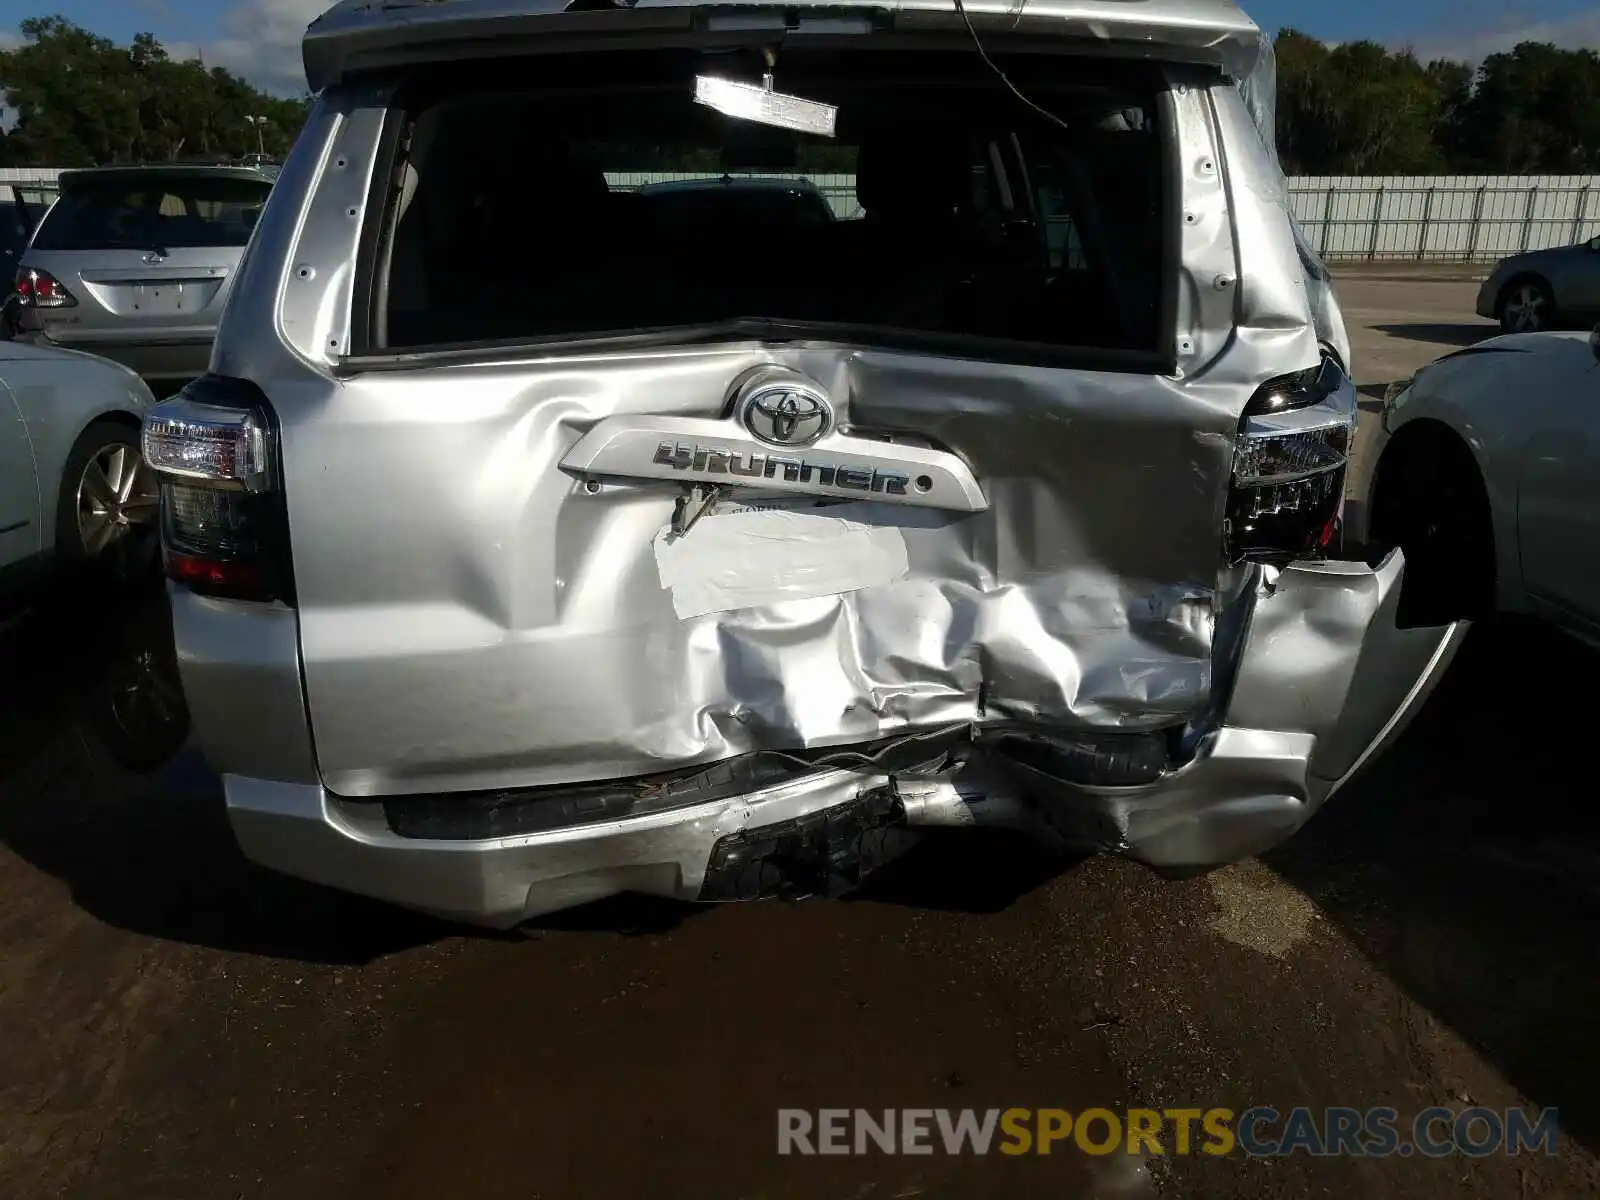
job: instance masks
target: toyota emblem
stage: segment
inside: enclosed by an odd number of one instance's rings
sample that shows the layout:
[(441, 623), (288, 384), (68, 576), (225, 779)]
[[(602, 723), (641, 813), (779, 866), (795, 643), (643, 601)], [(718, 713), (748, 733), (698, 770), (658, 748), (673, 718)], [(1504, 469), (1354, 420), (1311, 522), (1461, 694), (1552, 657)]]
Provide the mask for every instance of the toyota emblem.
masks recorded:
[(765, 383), (747, 392), (741, 407), (741, 421), (753, 436), (772, 445), (795, 447), (811, 445), (830, 431), (834, 421), (832, 409), (824, 393), (817, 387), (793, 379)]

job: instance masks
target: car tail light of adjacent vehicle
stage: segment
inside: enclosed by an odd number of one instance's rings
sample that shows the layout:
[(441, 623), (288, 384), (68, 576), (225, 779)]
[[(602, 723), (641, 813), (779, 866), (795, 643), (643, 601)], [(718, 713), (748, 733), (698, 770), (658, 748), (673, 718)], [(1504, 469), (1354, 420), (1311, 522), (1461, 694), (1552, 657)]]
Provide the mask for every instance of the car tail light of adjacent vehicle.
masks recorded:
[(1342, 504), (1346, 468), (1355, 430), (1356, 405), (1353, 386), (1335, 358), (1325, 355), (1317, 367), (1269, 381), (1256, 392), (1244, 410), (1235, 450), (1225, 530), (1229, 559), (1280, 564), (1324, 552), (1335, 536)]
[(142, 438), (143, 455), (160, 480), (161, 540), (167, 577), (199, 593), (248, 600), (294, 602), (288, 550), (287, 519), (279, 478), (275, 434), (270, 407), (261, 391), (248, 381), (208, 375), (191, 383), (172, 398), (154, 407), (146, 417)]
[(25, 308), (63, 308), (75, 306), (77, 302), (64, 285), (48, 272), (34, 268), (24, 268), (18, 271), (13, 288)]

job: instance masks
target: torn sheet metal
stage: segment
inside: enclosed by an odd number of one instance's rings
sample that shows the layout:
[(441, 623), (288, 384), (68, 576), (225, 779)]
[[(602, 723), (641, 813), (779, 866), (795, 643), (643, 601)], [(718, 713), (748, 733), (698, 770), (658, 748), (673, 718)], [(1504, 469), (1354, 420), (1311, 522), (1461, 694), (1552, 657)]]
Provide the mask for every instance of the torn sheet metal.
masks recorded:
[[(962, 721), (1049, 720), (1055, 727), (1144, 730), (1181, 726), (1209, 704), (1219, 589), (1230, 577), (1218, 550), (1235, 426), (1246, 389), (1219, 368), (1202, 381), (991, 363), (823, 344), (781, 347), (744, 343), (598, 361), (481, 365), (451, 371), (449, 407), (438, 405), (438, 373), (390, 373), (350, 379), (315, 421), (284, 417), (285, 491), (294, 532), (306, 695), (323, 778), (334, 792), (351, 797), (551, 785), (649, 774), (760, 750), (845, 745)], [(960, 512), (864, 499), (849, 510), (885, 561), (830, 564), (825, 596), (680, 616), (726, 603), (733, 577), (693, 580), (694, 562), (667, 555), (665, 589), (656, 540), (689, 482), (576, 475), (563, 464), (585, 434), (628, 412), (726, 424), (733, 381), (777, 365), (817, 382), (852, 430), (915, 430), (925, 443), (950, 449), (983, 484), (984, 510)], [(403, 540), (374, 541), (355, 523), (319, 520), (333, 505), (396, 513)], [(769, 562), (766, 596), (798, 594), (790, 568)], [(875, 454), (892, 472), (918, 447), (880, 440)], [(326, 471), (322, 463), (362, 460), (388, 463), (386, 472)], [(678, 549), (716, 535), (715, 514), (699, 519)], [(408, 503), (397, 512), (389, 491), (396, 471), (407, 479)], [(693, 583), (703, 595), (674, 597), (674, 586)], [(740, 564), (719, 545), (716, 562)]]
[(894, 582), (907, 574), (908, 562), (905, 541), (898, 528), (850, 518), (861, 510), (852, 504), (808, 511), (745, 508), (732, 511), (712, 511), (681, 536), (664, 527), (654, 539), (654, 554), (662, 588), (669, 590), (679, 619), (840, 595)]
[[(1113, 847), (1160, 868), (1186, 872), (1258, 853), (1298, 829), (1343, 780), (1317, 774), (1324, 766), (1339, 771), (1373, 752), (1416, 711), (1458, 645), (1464, 628), (1400, 631), (1391, 618), (1403, 564), (1397, 555), (1376, 571), (1349, 563), (1293, 569), (1253, 593), (1254, 614), (1236, 693), (1201, 757), (1146, 788), (1077, 788), (1029, 776), (1002, 757), (976, 752), (948, 771), (827, 770), (740, 796), (658, 814), (647, 820), (602, 822), (575, 838), (569, 828), (465, 844), (441, 855), (438, 843), (403, 837), (386, 828), (379, 806), (333, 798), (315, 783), (263, 783), (233, 774), (224, 779), (230, 820), (250, 859), (297, 875), (455, 918), (499, 926), (627, 890), (700, 900), (720, 843), (811, 815), (832, 814), (862, 795), (891, 787), (909, 827), (978, 825), (1023, 828), (1073, 844)], [(210, 619), (197, 598), (181, 592), (173, 599), (181, 627), (192, 618)], [(286, 742), (305, 739), (304, 722), (278, 730)], [(254, 615), (219, 614), (236, 625)]]
[(1043, 815), (1063, 834), (1127, 854), (1159, 868), (1182, 872), (1238, 860), (1268, 849), (1299, 829), (1357, 770), (1396, 738), (1426, 700), (1465, 636), (1466, 626), (1400, 629), (1394, 619), (1405, 563), (1398, 550), (1377, 568), (1341, 561), (1295, 564), (1256, 589), (1232, 691), (1202, 751), (1192, 762), (1145, 787), (1116, 789), (1077, 788), (1030, 773), (1009, 760), (1003, 766), (1024, 790), (1052, 798)]
[[(1288, 200), (1285, 186), (1284, 197), (1278, 206), (1287, 219), (1294, 239), (1296, 255), (1301, 263), (1308, 303), (1319, 340), (1333, 349), (1347, 366), (1352, 363), (1351, 344), (1341, 308), (1333, 289), (1331, 276), (1319, 253), (1309, 240), (1299, 219)], [(1242, 58), (1234, 69), (1237, 89), (1257, 134), (1256, 140), (1273, 177), (1282, 182), (1287, 181), (1277, 152), (1276, 133), (1276, 101), (1278, 76), (1274, 46), (1267, 34), (1259, 33), (1253, 62), (1247, 68)]]

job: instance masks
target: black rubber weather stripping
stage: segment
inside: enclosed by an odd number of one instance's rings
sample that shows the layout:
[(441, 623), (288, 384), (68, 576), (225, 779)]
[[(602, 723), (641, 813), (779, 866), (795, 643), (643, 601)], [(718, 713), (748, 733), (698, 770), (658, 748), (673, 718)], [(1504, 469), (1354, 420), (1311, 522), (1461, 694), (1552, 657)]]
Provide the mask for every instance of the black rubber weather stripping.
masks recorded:
[(869, 790), (843, 804), (777, 824), (747, 829), (725, 836), (714, 845), (698, 899), (705, 901), (741, 901), (778, 896), (837, 895), (854, 889), (873, 871), (899, 855), (917, 841), (920, 832), (905, 826), (903, 810), (890, 787)]
[(1071, 784), (1111, 787), (1144, 785), (1158, 780), (1170, 765), (1170, 737), (1163, 732), (1085, 735), (1078, 737), (1050, 736), (1010, 736), (999, 738), (993, 746), (997, 753), (1041, 774)]
[(529, 834), (644, 815), (742, 795), (830, 769), (856, 770), (866, 773), (892, 773), (925, 763), (966, 736), (965, 726), (899, 735), (862, 744), (797, 750), (761, 750), (706, 765), (690, 767), (675, 772), (596, 783), (563, 784), (533, 789), (395, 796), (382, 800), (388, 826), (399, 836), (419, 839), (476, 840)]

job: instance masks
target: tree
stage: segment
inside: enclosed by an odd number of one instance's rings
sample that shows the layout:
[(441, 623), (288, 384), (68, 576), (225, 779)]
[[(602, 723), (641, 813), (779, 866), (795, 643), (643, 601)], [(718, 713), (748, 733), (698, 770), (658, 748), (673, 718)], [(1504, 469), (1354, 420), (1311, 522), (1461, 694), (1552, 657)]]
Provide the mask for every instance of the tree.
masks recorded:
[(1279, 151), (1286, 170), (1296, 174), (1571, 173), (1600, 170), (1600, 56), (1589, 50), (1563, 50), (1545, 43), (1524, 42), (1508, 53), (1490, 56), (1479, 68), (1443, 59), (1423, 65), (1409, 51), (1393, 52), (1368, 41), (1332, 47), (1297, 31), (1285, 28), (1277, 38), (1279, 86)]
[(1591, 50), (1563, 50), (1548, 44), (1523, 42), (1508, 53), (1491, 55), (1480, 68), (1471, 95), (1458, 106), (1449, 136), (1462, 163), (1470, 169), (1499, 173), (1579, 173), (1600, 170), (1600, 56)]
[(14, 129), (0, 141), (0, 165), (65, 167), (172, 160), (193, 155), (239, 156), (257, 150), (258, 131), (246, 117), (265, 117), (259, 132), (263, 149), (277, 157), (285, 154), (306, 120), (308, 102), (270, 97), (221, 67), (208, 70), (199, 61), (174, 61), (155, 36), (142, 32), (123, 48), (60, 17), (41, 17), (21, 22), (22, 45), (0, 54), (0, 88), (18, 114)]
[(1442, 170), (1446, 165), (1436, 135), (1444, 98), (1431, 68), (1424, 68), (1410, 52), (1392, 53), (1374, 42), (1356, 42), (1331, 48), (1297, 31), (1283, 30), (1277, 40), (1279, 84), (1279, 151), (1287, 172), (1302, 174), (1419, 174)]
[[(1287, 28), (1277, 36), (1278, 76), (1277, 136), (1280, 159), (1291, 174), (1568, 173), (1600, 171), (1600, 54), (1525, 42), (1508, 53), (1492, 55), (1480, 67), (1441, 59), (1424, 65), (1409, 51), (1393, 52), (1370, 41), (1331, 46)], [(239, 157), (258, 148), (282, 157), (296, 138), (308, 114), (309, 100), (272, 97), (226, 70), (174, 59), (154, 36), (142, 32), (125, 48), (54, 15), (21, 22), (22, 44), (0, 54), (0, 94), (17, 112), (16, 126), (0, 139), (0, 165), (62, 167), (214, 156)], [(813, 169), (848, 165), (848, 157), (812, 162)]]
[(1471, 99), (1477, 75), (1476, 70), (1468, 64), (1446, 60), (1434, 60), (1427, 68), (1429, 78), (1439, 95), (1440, 100), (1434, 130), (1434, 139), (1447, 163), (1454, 169), (1459, 169), (1464, 157), (1460, 141), (1460, 131), (1464, 113)]

